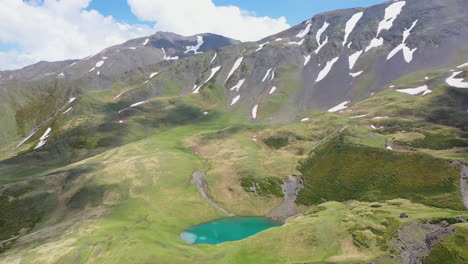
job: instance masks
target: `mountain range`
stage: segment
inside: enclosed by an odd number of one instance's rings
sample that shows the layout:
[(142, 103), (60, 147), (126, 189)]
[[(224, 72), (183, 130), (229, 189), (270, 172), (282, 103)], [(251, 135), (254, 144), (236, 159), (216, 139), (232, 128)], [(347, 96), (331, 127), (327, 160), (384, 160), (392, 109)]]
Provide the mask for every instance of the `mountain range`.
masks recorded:
[[(186, 37), (166, 32), (127, 41), (85, 58), (54, 62), (42, 62), (17, 70), (0, 72), (0, 242), (0, 263), (383, 263), (467, 263), (468, 259), (468, 45), (468, 2), (464, 0), (408, 0), (386, 2), (372, 7), (338, 10), (317, 15), (300, 24), (256, 42), (243, 42), (208, 33)], [(243, 240), (211, 246), (186, 244), (178, 235), (190, 226), (233, 215), (242, 216), (264, 216), (285, 223)]]

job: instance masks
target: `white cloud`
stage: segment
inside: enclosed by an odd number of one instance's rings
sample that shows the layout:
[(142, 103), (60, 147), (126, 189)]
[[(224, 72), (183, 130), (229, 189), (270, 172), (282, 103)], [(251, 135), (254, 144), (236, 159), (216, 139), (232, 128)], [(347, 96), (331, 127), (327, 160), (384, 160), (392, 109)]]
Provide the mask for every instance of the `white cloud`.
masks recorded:
[(144, 25), (131, 25), (118, 23), (111, 17), (105, 17), (94, 10), (88, 11), (84, 10), (92, 0), (31, 0), (27, 2), (20, 0), (1, 0), (0, 19), (0, 42), (7, 43), (16, 43), (22, 48), (12, 51), (0, 52), (0, 70), (19, 68), (43, 60), (51, 61), (85, 57), (90, 54), (95, 53), (105, 48), (125, 41), (129, 39), (152, 34), (154, 30)]
[(184, 35), (192, 35), (209, 32), (218, 34), (244, 41), (255, 41), (267, 36), (277, 33), (290, 27), (287, 23), (286, 18), (282, 17), (275, 19), (268, 17), (257, 17), (254, 13), (243, 10), (235, 6), (217, 6), (210, 0), (127, 0), (133, 13), (141, 20), (157, 22), (155, 28), (160, 31), (168, 31)]
[(217, 6), (210, 0), (127, 0), (133, 13), (141, 20), (156, 22), (154, 30), (146, 25), (130, 25), (117, 22), (110, 16), (106, 17), (94, 10), (88, 11), (84, 10), (92, 0), (0, 0), (0, 43), (9, 43), (21, 47), (17, 50), (11, 50), (0, 52), (0, 70), (17, 69), (42, 60), (52, 61), (81, 58), (100, 51), (110, 46), (118, 44), (130, 39), (150, 35), (156, 30), (173, 32), (184, 35), (193, 35), (206, 32), (218, 34), (244, 41), (254, 41), (289, 28), (285, 18), (258, 17), (252, 12), (244, 10), (234, 6)]

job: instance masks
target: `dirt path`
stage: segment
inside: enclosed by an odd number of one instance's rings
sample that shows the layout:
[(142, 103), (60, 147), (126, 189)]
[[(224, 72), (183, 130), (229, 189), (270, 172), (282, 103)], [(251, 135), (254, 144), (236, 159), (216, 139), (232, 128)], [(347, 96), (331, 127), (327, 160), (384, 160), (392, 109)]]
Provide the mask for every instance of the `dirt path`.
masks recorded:
[(233, 216), (235, 215), (231, 213), (226, 210), (219, 205), (209, 196), (208, 191), (208, 185), (205, 179), (205, 173), (200, 171), (196, 171), (192, 174), (192, 178), (191, 183), (197, 185), (199, 192), (203, 198), (209, 202), (210, 204), (224, 213), (229, 216)]
[(268, 213), (267, 217), (274, 219), (274, 220), (283, 221), (289, 217), (293, 216), (293, 215), (297, 214), (297, 210), (295, 206), (295, 202), (297, 198), (299, 192), (304, 186), (303, 179), (299, 176), (293, 175), (289, 175), (284, 181), (282, 185), (282, 189), (284, 194), (284, 199), (282, 203), (278, 206), (274, 208)]
[(461, 178), (460, 183), (463, 200), (463, 204), (464, 203), (466, 209), (468, 209), (468, 166), (466, 165), (462, 165), (461, 174)]

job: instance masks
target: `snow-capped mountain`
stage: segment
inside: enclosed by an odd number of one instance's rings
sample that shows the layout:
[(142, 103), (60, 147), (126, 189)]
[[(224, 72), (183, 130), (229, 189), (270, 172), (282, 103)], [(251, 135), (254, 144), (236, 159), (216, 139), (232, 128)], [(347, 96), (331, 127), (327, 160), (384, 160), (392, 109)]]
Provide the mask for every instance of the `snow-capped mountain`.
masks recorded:
[[(206, 83), (213, 81), (224, 88), (227, 110), (242, 109), (242, 118), (272, 122), (290, 120), (307, 111), (314, 110), (341, 110), (382, 90), (392, 88), (394, 82), (413, 73), (445, 71), (447, 79), (453, 73), (449, 71), (461, 66), (468, 60), (468, 2), (460, 0), (409, 0), (405, 1), (390, 1), (372, 7), (340, 10), (317, 15), (292, 28), (254, 43), (243, 43), (216, 35), (207, 34), (185, 37), (170, 33), (160, 33), (144, 38), (134, 39), (120, 45), (107, 48), (99, 53), (80, 60), (54, 63), (41, 63), (16, 71), (2, 72), (0, 81), (3, 107), (9, 107), (14, 112), (25, 112), (30, 105), (27, 100), (36, 99), (37, 95), (30, 97), (32, 89), (40, 91), (47, 90), (58, 103), (47, 111), (34, 111), (21, 123), (6, 130), (0, 138), (1, 143), (19, 135), (23, 135), (55, 113), (70, 98), (87, 90), (108, 89), (116, 85), (128, 87), (114, 92), (114, 97), (137, 102), (175, 92), (181, 95), (190, 95), (202, 92)], [(414, 87), (426, 86), (430, 81), (427, 75), (415, 82)], [(24, 93), (27, 98), (17, 102), (6, 94)], [(14, 122), (14, 114), (3, 118), (3, 122)]]

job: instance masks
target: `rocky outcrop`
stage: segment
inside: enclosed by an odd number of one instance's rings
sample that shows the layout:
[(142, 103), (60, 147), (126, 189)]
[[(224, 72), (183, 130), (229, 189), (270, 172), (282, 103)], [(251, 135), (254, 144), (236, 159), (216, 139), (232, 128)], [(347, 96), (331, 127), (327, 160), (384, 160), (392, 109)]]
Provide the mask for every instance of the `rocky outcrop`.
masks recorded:
[(195, 171), (192, 175), (191, 183), (197, 185), (199, 192), (204, 199), (206, 200), (213, 206), (227, 215), (231, 216), (235, 215), (231, 213), (226, 210), (219, 205), (212, 199), (208, 193), (208, 189), (209, 189), (208, 185), (205, 179), (206, 174), (203, 172), (199, 171)]
[(284, 194), (284, 199), (282, 203), (278, 206), (274, 208), (268, 213), (267, 217), (279, 221), (283, 221), (289, 217), (293, 216), (293, 215), (297, 214), (297, 210), (295, 204), (299, 191), (304, 187), (304, 183), (301, 176), (293, 175), (289, 175), (283, 182), (282, 186), (282, 190)]
[(439, 224), (428, 224), (430, 223), (423, 224), (411, 221), (403, 225), (398, 232), (399, 238), (397, 243), (397, 247), (400, 253), (402, 259), (401, 264), (418, 264), (422, 263), (423, 259), (428, 256), (431, 250), (439, 241), (448, 237), (454, 232), (454, 227), (449, 225), (446, 221)]
[(466, 165), (462, 165), (461, 169), (461, 173), (460, 178), (461, 176), (460, 183), (461, 189), (463, 202), (466, 209), (468, 209), (468, 166)]

